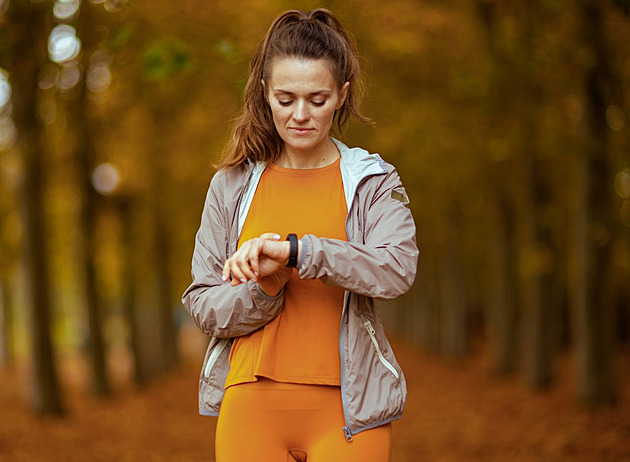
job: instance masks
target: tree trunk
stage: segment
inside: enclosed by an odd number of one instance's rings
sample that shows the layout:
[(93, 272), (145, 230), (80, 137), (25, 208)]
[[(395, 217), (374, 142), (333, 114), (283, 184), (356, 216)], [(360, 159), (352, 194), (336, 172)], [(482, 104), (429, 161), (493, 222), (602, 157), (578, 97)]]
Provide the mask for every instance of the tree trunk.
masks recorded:
[[(172, 287), (170, 271), (171, 267), (171, 256), (167, 220), (165, 214), (163, 201), (158, 199), (154, 217), (155, 233), (155, 267), (158, 286), (158, 302), (161, 346), (162, 348), (161, 354), (163, 365), (167, 368), (172, 366), (178, 362), (177, 333), (173, 313), (173, 306)], [(157, 195), (164, 194), (158, 191), (164, 188), (156, 188)]]
[[(536, 389), (550, 385), (553, 379), (553, 361), (555, 354), (552, 325), (558, 306), (554, 304), (555, 254), (552, 230), (547, 211), (551, 203), (550, 189), (535, 140), (538, 134), (535, 125), (534, 103), (537, 101), (534, 76), (526, 74), (525, 91), (523, 91), (525, 114), (522, 158), (525, 181), (520, 210), (522, 243), (521, 264), (521, 296), (525, 377), (528, 384)], [(532, 38), (528, 33), (525, 41), (531, 44)]]
[[(167, 104), (163, 107), (153, 108), (154, 127), (162, 136), (157, 138), (153, 146), (154, 150), (151, 173), (151, 185), (152, 217), (154, 229), (154, 243), (153, 257), (157, 294), (158, 319), (160, 336), (161, 358), (163, 367), (168, 368), (177, 363), (179, 356), (177, 341), (177, 331), (173, 314), (174, 300), (171, 279), (171, 245), (170, 238), (172, 229), (167, 212), (167, 200), (169, 191), (168, 174), (165, 165), (167, 154), (165, 150), (164, 140), (169, 138), (165, 135), (172, 132), (171, 116), (174, 105)], [(164, 93), (162, 86), (160, 91)]]
[(69, 103), (69, 117), (73, 118), (72, 122), (77, 138), (77, 148), (75, 154), (75, 160), (78, 166), (79, 184), (81, 195), (80, 212), (79, 257), (82, 270), (86, 312), (89, 330), (89, 353), (92, 370), (92, 391), (98, 396), (108, 396), (111, 392), (107, 370), (103, 324), (102, 304), (98, 292), (96, 260), (97, 240), (96, 236), (97, 226), (97, 208), (100, 197), (93, 186), (91, 177), (95, 164), (95, 155), (91, 132), (93, 121), (89, 109), (88, 90), (85, 76), (89, 68), (90, 57), (96, 45), (89, 40), (94, 36), (92, 14), (93, 5), (89, 2), (83, 2), (77, 22), (77, 33), (82, 40), (84, 77), (76, 98)]
[(465, 286), (462, 271), (459, 232), (459, 221), (456, 208), (453, 206), (448, 214), (445, 248), (440, 254), (438, 265), (440, 296), (440, 352), (444, 355), (451, 358), (462, 358), (468, 352), (467, 321)]
[(608, 129), (606, 121), (607, 96), (611, 82), (611, 72), (600, 2), (585, 0), (581, 2), (583, 38), (585, 46), (591, 50), (595, 62), (586, 70), (584, 131), (585, 145), (584, 154), (577, 159), (577, 186), (574, 197), (575, 217), (573, 240), (573, 259), (571, 267), (571, 300), (573, 320), (572, 326), (576, 352), (578, 395), (584, 401), (591, 404), (608, 403), (614, 401), (614, 387), (612, 371), (612, 302), (610, 298), (611, 250), (613, 228), (611, 204), (613, 178), (608, 151)]
[(134, 251), (135, 247), (133, 237), (134, 210), (132, 200), (128, 197), (121, 197), (118, 203), (122, 226), (123, 267), (122, 271), (123, 309), (129, 332), (129, 347), (131, 352), (133, 365), (133, 379), (136, 384), (141, 386), (147, 381), (147, 374), (141, 346), (139, 322), (137, 310), (136, 273), (137, 270), (136, 265), (137, 257)]
[(518, 315), (517, 277), (512, 257), (517, 254), (514, 237), (515, 232), (514, 213), (505, 192), (497, 192), (496, 210), (491, 225), (492, 233), (486, 241), (489, 247), (488, 251), (489, 277), (489, 320), (492, 366), (493, 371), (500, 375), (508, 375), (514, 372), (517, 362), (517, 337)]
[(36, 411), (42, 414), (62, 414), (63, 408), (54, 357), (54, 348), (51, 336), (51, 322), (50, 281), (48, 271), (48, 256), (46, 245), (44, 180), (42, 162), (44, 143), (41, 125), (37, 117), (38, 70), (47, 62), (47, 33), (50, 29), (48, 21), (49, 2), (34, 3), (27, 0), (12, 0), (9, 5), (9, 24), (12, 34), (9, 73), (12, 95), (13, 118), (17, 131), (17, 146), (23, 157), (24, 179), (22, 187), (22, 207), (24, 214), (25, 267), (27, 275), (27, 298), (31, 308), (30, 319), (31, 325), (33, 365), (34, 369), (33, 404)]
[(11, 288), (9, 280), (4, 275), (0, 274), (0, 366), (10, 366), (13, 361), (13, 309)]

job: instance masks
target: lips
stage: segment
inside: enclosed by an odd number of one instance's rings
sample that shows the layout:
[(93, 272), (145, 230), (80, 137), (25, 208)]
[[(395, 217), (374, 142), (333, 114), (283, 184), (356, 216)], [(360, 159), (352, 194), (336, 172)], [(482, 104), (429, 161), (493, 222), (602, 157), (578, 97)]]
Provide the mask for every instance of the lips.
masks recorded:
[(307, 128), (294, 127), (290, 127), (289, 130), (293, 133), (297, 135), (306, 135), (313, 131), (313, 129)]

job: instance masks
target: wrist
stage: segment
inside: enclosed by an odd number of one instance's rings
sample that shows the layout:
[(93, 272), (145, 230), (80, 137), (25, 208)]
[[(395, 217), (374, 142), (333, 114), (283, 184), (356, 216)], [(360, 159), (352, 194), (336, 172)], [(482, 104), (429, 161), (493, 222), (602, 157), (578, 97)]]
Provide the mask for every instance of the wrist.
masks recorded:
[(299, 263), (301, 260), (303, 248), (303, 243), (301, 238), (299, 241), (298, 239), (298, 247), (297, 262)]
[(299, 256), (299, 242), (297, 237), (295, 233), (289, 233), (286, 240), (287, 240), (289, 244), (289, 253), (287, 262), (286, 266), (290, 268), (296, 268)]

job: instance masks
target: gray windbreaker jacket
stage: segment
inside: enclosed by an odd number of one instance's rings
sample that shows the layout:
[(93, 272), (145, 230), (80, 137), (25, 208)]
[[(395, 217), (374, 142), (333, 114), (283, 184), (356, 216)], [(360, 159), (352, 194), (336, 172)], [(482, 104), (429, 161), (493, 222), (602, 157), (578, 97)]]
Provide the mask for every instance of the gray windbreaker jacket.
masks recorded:
[[(303, 250), (296, 268), (301, 279), (317, 279), (345, 290), (344, 305), (340, 309), (339, 347), (341, 362), (341, 397), (345, 419), (344, 434), (349, 441), (355, 434), (400, 418), (406, 401), (406, 381), (386, 338), (375, 300), (393, 299), (405, 293), (410, 287), (415, 277), (418, 254), (415, 238), (415, 225), (409, 209), (407, 195), (393, 166), (384, 162), (379, 156), (358, 148), (350, 148), (334, 139), (341, 153), (340, 166), (348, 210), (346, 225), (348, 242), (306, 235), (302, 237)], [(265, 165), (251, 162), (240, 167), (217, 173), (212, 179), (204, 207), (200, 229), (197, 234), (192, 262), (192, 283), (183, 295), (182, 301), (199, 328), (211, 337), (202, 368), (199, 387), (199, 412), (204, 415), (218, 415), (224, 392), (224, 385), (229, 369), (229, 351), (234, 337), (247, 334), (263, 326), (277, 316), (283, 308), (284, 291), (274, 297), (267, 296), (253, 281), (233, 287), (221, 279), (224, 261), (236, 251), (239, 236)]]

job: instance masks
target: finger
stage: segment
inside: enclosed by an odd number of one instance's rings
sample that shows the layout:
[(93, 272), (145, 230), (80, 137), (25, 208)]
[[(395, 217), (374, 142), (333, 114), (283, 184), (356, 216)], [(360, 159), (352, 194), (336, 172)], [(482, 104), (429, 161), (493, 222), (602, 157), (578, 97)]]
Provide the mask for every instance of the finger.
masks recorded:
[(232, 280), (236, 277), (233, 271), (233, 268), (239, 258), (242, 258), (243, 248), (247, 245), (243, 245), (229, 258), (225, 262), (222, 273), (222, 278), (225, 282), (232, 278)]
[(228, 280), (230, 275), (230, 261), (229, 259), (225, 262), (222, 273), (222, 278), (224, 282)]
[(272, 240), (276, 241), (279, 241), (281, 237), (280, 234), (274, 233), (263, 233), (259, 238)]
[(264, 246), (264, 238), (258, 239), (253, 242), (252, 245), (249, 256), (251, 268), (256, 278), (259, 276), (259, 258)]
[(232, 271), (241, 282), (247, 282), (247, 280), (257, 280), (257, 276), (254, 272), (251, 266), (251, 258), (259, 252), (255, 247), (255, 243), (249, 241), (247, 247), (235, 259)]
[(243, 274), (242, 268), (238, 261), (233, 260), (231, 266), (231, 275), (232, 273), (231, 285), (234, 286), (247, 282), (247, 278)]

